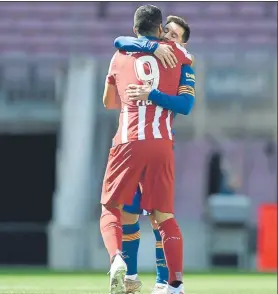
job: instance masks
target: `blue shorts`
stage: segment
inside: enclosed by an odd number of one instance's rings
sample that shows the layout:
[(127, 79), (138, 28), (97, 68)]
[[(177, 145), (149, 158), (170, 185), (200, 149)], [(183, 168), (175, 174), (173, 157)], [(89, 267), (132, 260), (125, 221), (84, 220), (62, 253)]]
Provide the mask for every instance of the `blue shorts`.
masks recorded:
[(137, 189), (137, 190), (134, 196), (132, 205), (124, 205), (123, 210), (123, 211), (127, 212), (131, 214), (141, 214), (143, 213), (143, 209), (140, 208), (141, 196), (142, 195), (139, 185)]

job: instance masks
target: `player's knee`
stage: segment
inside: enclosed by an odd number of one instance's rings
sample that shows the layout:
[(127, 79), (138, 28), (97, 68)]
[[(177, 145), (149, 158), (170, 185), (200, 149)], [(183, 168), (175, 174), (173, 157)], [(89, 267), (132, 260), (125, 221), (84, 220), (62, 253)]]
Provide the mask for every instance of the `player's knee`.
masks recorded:
[(174, 215), (171, 213), (165, 213), (157, 211), (154, 211), (153, 215), (155, 220), (156, 221), (158, 225), (163, 222), (169, 219), (174, 218)]
[(157, 230), (158, 228), (158, 224), (156, 220), (155, 219), (154, 215), (153, 214), (149, 216), (149, 217), (153, 230)]
[(137, 214), (134, 214), (128, 213), (124, 211), (122, 211), (122, 217), (121, 221), (123, 225), (135, 224), (138, 221), (139, 217)]

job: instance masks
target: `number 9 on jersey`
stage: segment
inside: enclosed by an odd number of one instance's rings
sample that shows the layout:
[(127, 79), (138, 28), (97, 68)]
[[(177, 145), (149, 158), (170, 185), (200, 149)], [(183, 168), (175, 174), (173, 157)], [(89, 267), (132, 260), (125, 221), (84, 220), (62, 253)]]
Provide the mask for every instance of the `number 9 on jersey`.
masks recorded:
[[(159, 85), (160, 74), (158, 64), (156, 59), (152, 56), (142, 56), (135, 60), (135, 70), (137, 77), (138, 80), (143, 82), (145, 84), (150, 84), (152, 87), (152, 89), (157, 89)], [(147, 66), (147, 71), (150, 73), (146, 73), (146, 68)]]

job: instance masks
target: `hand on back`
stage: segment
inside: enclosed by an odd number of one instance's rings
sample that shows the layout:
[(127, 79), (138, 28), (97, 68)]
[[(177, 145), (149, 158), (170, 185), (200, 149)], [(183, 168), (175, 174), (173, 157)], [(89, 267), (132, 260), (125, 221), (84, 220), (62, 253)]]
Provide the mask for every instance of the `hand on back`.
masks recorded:
[(167, 64), (170, 68), (174, 68), (178, 62), (178, 61), (176, 57), (173, 52), (174, 52), (174, 50), (171, 45), (165, 44), (159, 44), (158, 47), (154, 53), (154, 54), (161, 62), (164, 68), (167, 68)]

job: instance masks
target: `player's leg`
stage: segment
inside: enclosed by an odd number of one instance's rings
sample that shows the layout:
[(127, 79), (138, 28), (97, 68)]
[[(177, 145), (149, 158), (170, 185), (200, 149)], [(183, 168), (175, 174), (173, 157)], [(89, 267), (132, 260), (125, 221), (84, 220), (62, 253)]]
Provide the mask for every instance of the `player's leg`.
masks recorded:
[(102, 205), (102, 213), (100, 221), (100, 228), (103, 240), (110, 257), (111, 266), (110, 269), (110, 294), (125, 293), (124, 277), (126, 273), (127, 268), (122, 256), (122, 238), (121, 215), (121, 207), (117, 206), (106, 206)]
[(106, 247), (110, 257), (110, 262), (112, 263), (114, 258), (117, 254), (121, 254), (122, 250), (122, 236), (121, 213), (121, 208), (120, 206), (116, 206), (112, 207), (113, 206), (105, 207), (107, 206), (102, 206), (102, 212), (100, 222), (100, 228), (104, 243)]
[[(158, 223), (158, 229), (160, 234), (161, 234), (164, 252), (167, 264), (169, 271), (169, 277), (168, 281), (169, 285), (175, 288), (182, 288), (183, 274), (183, 240), (181, 232), (173, 214), (169, 213), (166, 213), (155, 210), (154, 213), (154, 217)], [(180, 294), (184, 292), (179, 291)]]
[[(103, 208), (100, 223), (100, 227), (103, 240), (109, 254), (111, 263), (110, 275), (110, 293), (120, 293), (125, 292), (124, 279), (127, 268), (122, 256), (122, 236), (123, 238), (121, 219), (121, 204), (126, 204), (131, 205), (142, 172), (130, 154), (132, 150), (132, 143), (121, 145), (119, 145), (110, 149), (109, 157), (107, 167), (104, 178), (103, 184), (101, 201)], [(128, 181), (129, 185), (125, 185)]]
[(124, 211), (123, 210), (122, 215), (123, 235), (122, 244), (122, 248), (124, 260), (127, 265), (127, 273), (126, 278), (133, 280), (137, 279), (137, 260), (140, 241), (140, 233), (139, 216), (135, 214), (131, 214)]
[(163, 249), (162, 243), (162, 239), (158, 229), (158, 225), (155, 220), (153, 215), (150, 215), (150, 219), (152, 227), (156, 242), (156, 247), (155, 251), (156, 257), (156, 282), (154, 290), (154, 292), (160, 290), (164, 289), (167, 283), (168, 279), (168, 269)]
[(137, 293), (141, 292), (142, 284), (138, 276), (138, 270), (137, 266), (139, 245), (140, 243), (140, 237), (139, 214), (133, 214), (123, 211), (122, 215), (123, 233), (123, 244), (122, 248), (123, 252), (123, 258), (127, 265), (127, 272), (125, 277), (125, 281), (126, 293)]
[(133, 280), (137, 279), (137, 261), (140, 239), (140, 234), (139, 215), (142, 211), (140, 207), (141, 194), (139, 185), (133, 199), (132, 205), (124, 205), (122, 214), (123, 234), (123, 251), (124, 259), (127, 265), (127, 278)]
[(140, 241), (140, 233), (139, 216), (142, 212), (142, 209), (140, 207), (141, 195), (141, 191), (139, 185), (136, 192), (134, 197), (132, 205), (124, 205), (122, 213), (123, 237), (123, 243), (122, 247), (124, 260), (127, 265), (127, 273), (125, 279), (125, 284), (127, 293), (137, 293), (141, 291), (142, 285), (141, 281), (139, 280), (138, 273), (137, 263), (138, 259), (138, 253)]
[(148, 164), (145, 170), (144, 178), (142, 182), (143, 190), (141, 203), (141, 207), (149, 211), (153, 211), (154, 217), (158, 224), (158, 228), (161, 236), (165, 256), (169, 272), (168, 287), (170, 293), (184, 293), (182, 284), (183, 276), (183, 241), (181, 233), (173, 214), (174, 212), (174, 160), (173, 147), (171, 143), (167, 141), (154, 140), (148, 150)]

